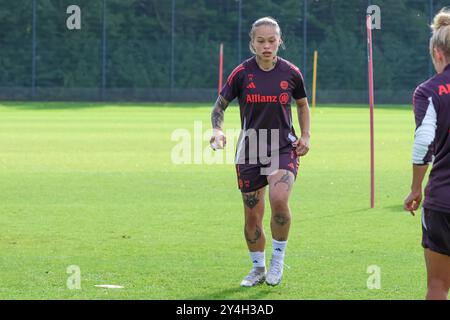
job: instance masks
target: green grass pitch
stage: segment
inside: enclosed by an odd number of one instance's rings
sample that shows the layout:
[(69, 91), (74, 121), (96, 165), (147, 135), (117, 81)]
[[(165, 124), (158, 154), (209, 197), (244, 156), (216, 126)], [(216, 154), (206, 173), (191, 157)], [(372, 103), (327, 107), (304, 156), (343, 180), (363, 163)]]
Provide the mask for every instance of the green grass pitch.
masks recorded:
[[(413, 217), (402, 211), (402, 202), (409, 190), (411, 171), (410, 159), (414, 126), (411, 108), (407, 106), (375, 106), (376, 209), (370, 209), (369, 109), (364, 106), (320, 106), (312, 111), (312, 133), (310, 154), (301, 159), (300, 171), (290, 201), (293, 218), (285, 261), (287, 265), (282, 283), (277, 288), (264, 285), (252, 288), (240, 288), (239, 283), (251, 267), (243, 235), (243, 207), (232, 164), (172, 164), (171, 153), (177, 142), (170, 139), (174, 130), (184, 128), (194, 133), (194, 121), (201, 121), (205, 132), (210, 126), (210, 106), (186, 104), (167, 105), (145, 104), (23, 103), (0, 103), (0, 299), (421, 299), (425, 296), (426, 278), (422, 248), (420, 214)], [(239, 128), (239, 114), (237, 106), (230, 106), (225, 115), (225, 129)], [(81, 289), (68, 289), (67, 282), (73, 274), (66, 272), (71, 265), (79, 266), (81, 274)], [(368, 266), (380, 267), (380, 289), (368, 289)], [(266, 211), (264, 222), (267, 241), (266, 257), (270, 258), (271, 248), (269, 223), (270, 211)], [(123, 285), (124, 289), (105, 289), (94, 287), (100, 284)], [(298, 132), (298, 123), (294, 112), (295, 125)]]

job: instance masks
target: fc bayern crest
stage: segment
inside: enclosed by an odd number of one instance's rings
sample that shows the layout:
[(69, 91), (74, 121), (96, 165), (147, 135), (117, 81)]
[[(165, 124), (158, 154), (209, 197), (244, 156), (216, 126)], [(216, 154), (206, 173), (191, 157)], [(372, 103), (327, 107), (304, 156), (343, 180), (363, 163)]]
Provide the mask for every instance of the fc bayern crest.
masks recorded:
[(288, 89), (289, 85), (290, 84), (286, 81), (281, 81), (280, 83), (280, 87), (284, 90)]
[(279, 96), (279, 100), (282, 105), (284, 105), (288, 103), (289, 101), (289, 95), (287, 93), (283, 93)]

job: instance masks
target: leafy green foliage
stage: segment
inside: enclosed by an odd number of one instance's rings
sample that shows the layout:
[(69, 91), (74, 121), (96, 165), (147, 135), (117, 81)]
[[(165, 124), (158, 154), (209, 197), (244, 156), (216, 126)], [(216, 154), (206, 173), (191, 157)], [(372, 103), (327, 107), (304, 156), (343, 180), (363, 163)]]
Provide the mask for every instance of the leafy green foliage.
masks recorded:
[[(303, 67), (303, 21), (303, 0), (264, 0), (242, 1), (241, 58), (238, 57), (238, 2), (234, 0), (175, 0), (174, 82), (175, 88), (215, 88), (218, 77), (218, 59), (219, 43), (224, 42), (224, 76), (230, 73), (239, 62), (252, 55), (248, 49), (248, 35), (252, 22), (261, 17), (269, 15), (277, 19), (282, 29), (286, 49), (279, 54), (297, 64), (307, 77), (307, 87), (310, 87), (313, 50), (319, 50), (318, 88), (334, 90), (365, 90), (367, 81), (365, 20), (367, 0), (339, 1), (308, 0), (306, 65)], [(170, 88), (171, 74), (172, 12), (171, 1), (145, 0), (106, 0), (106, 87), (111, 88)], [(66, 8), (74, 2), (67, 0), (37, 0), (36, 56), (37, 87), (101, 87), (103, 45), (102, 47), (103, 1), (78, 0), (82, 15), (82, 30), (71, 31), (66, 28)], [(375, 90), (413, 90), (416, 85), (430, 76), (430, 62), (428, 48), (430, 9), (426, 1), (412, 0), (387, 1), (387, 0), (371, 1), (381, 8), (382, 29), (374, 31)], [(0, 51), (0, 86), (31, 86), (32, 42), (32, 6), (30, 0), (23, 4), (16, 1), (3, 1), (0, 13), (0, 36), (2, 47)], [(444, 1), (434, 1), (434, 12), (440, 9)]]

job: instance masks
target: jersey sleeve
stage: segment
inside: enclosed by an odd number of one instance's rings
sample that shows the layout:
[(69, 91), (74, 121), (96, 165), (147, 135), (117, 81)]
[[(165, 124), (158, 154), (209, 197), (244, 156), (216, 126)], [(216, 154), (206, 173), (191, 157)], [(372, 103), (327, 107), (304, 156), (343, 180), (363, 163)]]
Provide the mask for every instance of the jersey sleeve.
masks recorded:
[(227, 79), (227, 80), (220, 93), (221, 96), (229, 102), (230, 102), (238, 96), (240, 95), (242, 80), (243, 70), (245, 69), (243, 65), (242, 64), (237, 67), (232, 72)]
[(415, 132), (412, 159), (413, 164), (420, 165), (428, 164), (432, 162), (434, 153), (434, 143), (437, 125), (437, 114), (435, 106), (432, 96), (428, 96), (423, 88), (420, 86), (416, 88), (413, 97), (413, 107), (415, 118), (416, 128)]
[(295, 68), (297, 69), (293, 69), (294, 76), (294, 80), (295, 88), (294, 86), (292, 97), (296, 100), (301, 99), (307, 97), (306, 92), (306, 90), (304, 84), (304, 80), (302, 75), (299, 69)]

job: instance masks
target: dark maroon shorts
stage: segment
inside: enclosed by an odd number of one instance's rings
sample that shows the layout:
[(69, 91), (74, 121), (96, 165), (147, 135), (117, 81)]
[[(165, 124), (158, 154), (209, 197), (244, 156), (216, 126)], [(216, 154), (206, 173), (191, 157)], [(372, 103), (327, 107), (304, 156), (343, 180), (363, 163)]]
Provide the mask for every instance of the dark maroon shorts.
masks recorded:
[[(267, 176), (278, 169), (284, 169), (292, 172), (296, 179), (299, 165), (299, 159), (294, 150), (280, 152), (278, 160), (278, 166), (274, 164), (272, 169), (272, 162), (266, 165), (258, 164), (236, 164), (237, 177), (238, 181), (238, 187), (242, 193), (253, 192), (267, 185), (268, 183)], [(263, 172), (265, 168), (266, 172)]]
[(450, 256), (450, 213), (442, 212), (426, 209), (424, 208), (422, 212), (422, 246), (435, 252), (449, 256)]

